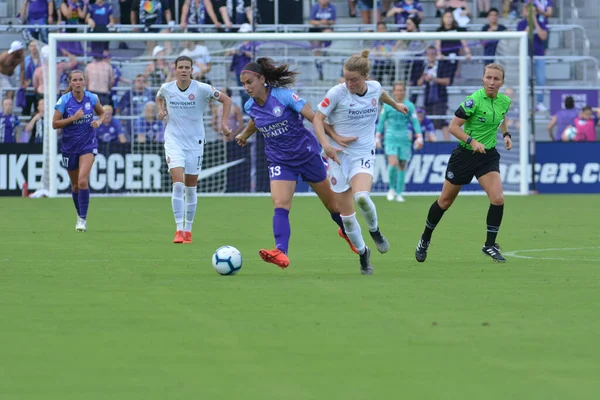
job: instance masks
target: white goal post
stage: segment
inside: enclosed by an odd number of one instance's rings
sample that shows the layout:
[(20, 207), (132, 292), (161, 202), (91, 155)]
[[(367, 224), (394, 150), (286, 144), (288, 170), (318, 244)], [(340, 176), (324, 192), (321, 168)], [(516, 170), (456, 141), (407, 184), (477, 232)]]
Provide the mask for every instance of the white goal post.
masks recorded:
[[(59, 164), (57, 142), (57, 132), (52, 127), (51, 120), (55, 103), (52, 99), (57, 99), (57, 48), (58, 42), (74, 42), (155, 41), (159, 42), (168, 41), (178, 42), (187, 41), (221, 41), (225, 42), (240, 41), (268, 42), (273, 41), (307, 42), (314, 41), (347, 41), (402, 40), (406, 41), (465, 40), (470, 41), (511, 40), (518, 43), (518, 54), (512, 54), (516, 67), (518, 64), (518, 82), (509, 82), (518, 90), (519, 122), (518, 148), (518, 157), (519, 171), (514, 193), (519, 194), (528, 194), (530, 177), (529, 165), (528, 80), (528, 37), (526, 32), (417, 32), (413, 33), (389, 32), (348, 32), (344, 33), (173, 33), (169, 34), (147, 33), (50, 33), (49, 38), (47, 95), (49, 100), (46, 105), (48, 148), (48, 153), (45, 159), (48, 163), (48, 187), (50, 196), (54, 197), (58, 195), (57, 185)], [(353, 53), (357, 53), (361, 50), (357, 48)], [(323, 88), (323, 94), (328, 88)]]

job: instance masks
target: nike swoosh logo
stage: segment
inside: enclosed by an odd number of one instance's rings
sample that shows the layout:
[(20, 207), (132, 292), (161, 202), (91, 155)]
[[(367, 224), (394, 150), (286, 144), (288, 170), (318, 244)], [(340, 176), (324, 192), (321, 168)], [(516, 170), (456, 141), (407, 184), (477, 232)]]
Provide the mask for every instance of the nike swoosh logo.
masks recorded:
[(241, 159), (233, 161), (213, 167), (201, 171), (198, 175), (198, 180), (201, 180), (216, 174), (227, 169), (246, 161), (246, 159)]

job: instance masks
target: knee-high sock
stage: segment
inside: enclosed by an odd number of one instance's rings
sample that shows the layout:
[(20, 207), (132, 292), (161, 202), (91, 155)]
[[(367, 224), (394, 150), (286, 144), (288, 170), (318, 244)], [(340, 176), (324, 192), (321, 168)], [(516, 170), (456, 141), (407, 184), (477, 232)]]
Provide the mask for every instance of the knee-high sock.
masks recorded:
[(176, 182), (173, 184), (172, 199), (172, 207), (175, 221), (177, 226), (176, 230), (183, 230), (184, 226), (184, 189), (185, 187), (183, 182)]
[(496, 205), (490, 204), (488, 211), (487, 218), (487, 236), (485, 244), (487, 246), (494, 246), (498, 232), (502, 221), (504, 204), (500, 205)]
[(192, 226), (197, 206), (197, 190), (196, 186), (192, 187), (185, 187), (185, 221), (184, 230), (190, 232), (192, 231)]
[(365, 191), (354, 193), (354, 199), (367, 223), (369, 231), (373, 232), (377, 231), (378, 227), (378, 219), (375, 205), (371, 199), (369, 193)]
[(402, 194), (405, 186), (405, 180), (406, 170), (401, 170), (399, 169), (397, 173), (396, 190), (397, 194)]
[(87, 214), (89, 205), (90, 197), (90, 192), (89, 188), (85, 189), (79, 189), (78, 196), (79, 210), (79, 214), (81, 218), (87, 218)]
[(442, 209), (439, 205), (436, 199), (429, 210), (423, 235), (423, 240), (430, 241), (431, 237), (433, 231), (441, 219), (443, 215), (446, 210)]
[(289, 220), (289, 210), (282, 208), (275, 208), (274, 212), (273, 221), (273, 230), (276, 246), (276, 248), (282, 251), (286, 254), (288, 253), (289, 243), (291, 231)]
[(78, 196), (78, 192), (72, 192), (72, 197), (74, 204), (75, 207), (77, 212), (77, 215), (80, 216), (79, 201)]
[(339, 226), (342, 231), (343, 234), (347, 234), (345, 233), (345, 229), (340, 213), (338, 212), (336, 213), (330, 213), (332, 220)]
[(389, 189), (396, 190), (397, 180), (397, 167), (390, 165), (388, 165), (388, 171), (389, 185)]
[(348, 216), (341, 216), (341, 218), (345, 227), (346, 234), (352, 243), (361, 255), (365, 250), (366, 246), (364, 240), (362, 236), (361, 228), (356, 218), (356, 213)]

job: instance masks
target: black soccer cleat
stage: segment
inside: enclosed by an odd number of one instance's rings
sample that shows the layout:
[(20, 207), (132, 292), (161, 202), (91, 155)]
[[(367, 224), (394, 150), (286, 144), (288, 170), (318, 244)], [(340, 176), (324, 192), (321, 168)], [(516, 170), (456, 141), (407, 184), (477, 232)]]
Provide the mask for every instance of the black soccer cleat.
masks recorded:
[(426, 260), (427, 254), (428, 249), (430, 244), (430, 241), (426, 241), (421, 237), (415, 251), (415, 257), (418, 262), (423, 262)]
[(482, 252), (483, 254), (492, 258), (494, 262), (502, 263), (506, 262), (506, 260), (504, 256), (500, 253), (500, 250), (496, 243), (495, 245), (491, 246), (485, 246), (485, 244), (482, 248)]
[(386, 238), (382, 235), (378, 227), (377, 230), (374, 232), (369, 231), (370, 235), (375, 243), (377, 250), (382, 254), (383, 254), (389, 251), (389, 243)]
[(361, 274), (369, 275), (373, 274), (373, 268), (371, 264), (370, 263), (370, 249), (367, 247), (365, 247), (365, 251), (361, 254), (359, 254), (360, 262), (360, 270)]

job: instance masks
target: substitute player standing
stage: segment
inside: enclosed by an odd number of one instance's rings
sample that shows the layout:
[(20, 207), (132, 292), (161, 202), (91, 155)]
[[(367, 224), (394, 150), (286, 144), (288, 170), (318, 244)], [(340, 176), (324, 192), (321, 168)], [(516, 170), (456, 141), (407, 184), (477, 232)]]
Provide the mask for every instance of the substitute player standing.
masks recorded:
[[(98, 149), (95, 131), (104, 120), (104, 110), (96, 95), (85, 89), (85, 78), (83, 72), (79, 70), (73, 70), (68, 77), (69, 87), (56, 103), (52, 123), (53, 129), (62, 129), (61, 150), (63, 164), (66, 168), (71, 182), (73, 200), (78, 216), (76, 224), (76, 231), (84, 233), (87, 229), (87, 215), (90, 197), (89, 182), (89, 177)], [(94, 111), (99, 116), (98, 120), (93, 120)]]
[[(406, 105), (408, 109), (408, 114), (398, 113), (393, 107), (385, 104), (380, 115), (377, 127), (376, 142), (378, 149), (381, 145), (381, 137), (384, 137), (384, 147), (388, 162), (389, 185), (389, 189), (387, 197), (388, 201), (405, 202), (402, 195), (405, 183), (405, 176), (407, 164), (411, 157), (413, 145), (412, 140), (412, 133), (409, 128), (410, 122), (415, 132), (415, 149), (420, 149), (423, 145), (423, 139), (421, 125), (417, 117), (415, 105), (405, 98), (406, 92), (406, 86), (401, 80), (394, 85), (393, 92), (394, 100), (398, 103), (402, 103)], [(382, 134), (385, 127), (385, 135)]]
[[(375, 160), (375, 130), (380, 101), (391, 106), (396, 110), (405, 114), (409, 111), (405, 105), (396, 103), (382, 88), (378, 81), (367, 80), (370, 68), (367, 49), (359, 55), (354, 55), (345, 62), (343, 70), (345, 82), (330, 89), (319, 106), (319, 110), (313, 121), (315, 132), (320, 141), (326, 156), (330, 159), (329, 178), (332, 189), (336, 194), (346, 234), (359, 252), (361, 269), (361, 273), (370, 274), (373, 269), (370, 263), (370, 249), (365, 245), (354, 208), (355, 200), (366, 221), (372, 238), (379, 252), (384, 253), (389, 250), (389, 244), (379, 229), (376, 208), (369, 195), (372, 185)], [(325, 140), (323, 123), (326, 118), (337, 134), (343, 137), (359, 136), (357, 140), (348, 144), (342, 151), (331, 138)]]
[(501, 255), (499, 245), (495, 242), (502, 219), (504, 204), (502, 184), (499, 172), (499, 164), (500, 156), (495, 147), (498, 129), (503, 135), (505, 148), (509, 151), (512, 147), (511, 135), (508, 130), (505, 118), (511, 103), (510, 98), (498, 92), (504, 82), (505, 71), (501, 65), (493, 63), (485, 67), (483, 78), (483, 88), (468, 96), (456, 111), (449, 130), (460, 142), (450, 157), (446, 171), (446, 177), (440, 197), (431, 205), (427, 218), (425, 229), (417, 246), (415, 256), (418, 262), (425, 262), (433, 231), (441, 219), (445, 211), (453, 204), (463, 185), (470, 183), (474, 175), (491, 200), (487, 216), (487, 238), (481, 252), (497, 262), (506, 262), (505, 258)]
[(179, 56), (175, 62), (176, 81), (163, 84), (157, 94), (156, 101), (159, 112), (159, 119), (167, 119), (164, 138), (165, 156), (173, 183), (172, 206), (177, 227), (173, 243), (192, 243), (192, 226), (196, 210), (197, 200), (197, 181), (202, 165), (205, 137), (203, 115), (207, 108), (211, 99), (215, 99), (223, 104), (221, 123), (222, 133), (226, 135), (232, 134), (226, 124), (230, 113), (232, 101), (227, 95), (206, 84), (191, 80), (193, 60), (186, 56)]

